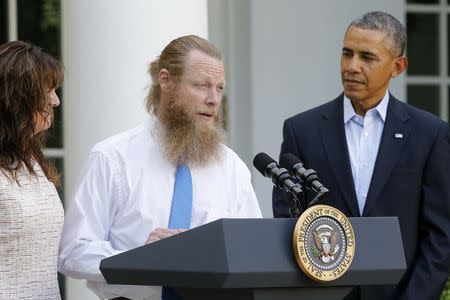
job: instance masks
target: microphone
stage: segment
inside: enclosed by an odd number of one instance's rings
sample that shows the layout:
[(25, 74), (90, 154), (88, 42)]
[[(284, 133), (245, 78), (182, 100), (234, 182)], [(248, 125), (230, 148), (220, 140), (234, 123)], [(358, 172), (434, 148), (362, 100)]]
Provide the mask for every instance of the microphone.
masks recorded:
[(302, 162), (295, 156), (290, 153), (286, 153), (281, 155), (280, 160), (280, 165), (288, 170), (296, 177), (308, 188), (312, 190), (318, 194), (317, 199), (313, 199), (309, 205), (313, 205), (324, 195), (330, 191), (325, 187), (323, 185), (319, 180), (317, 172), (312, 169), (305, 169)]
[(273, 184), (279, 188), (293, 195), (295, 199), (299, 201), (303, 201), (303, 192), (299, 186), (291, 180), (291, 175), (285, 168), (280, 168), (276, 161), (271, 158), (271, 157), (264, 153), (259, 153), (254, 157), (253, 164), (258, 171), (264, 176), (272, 179)]

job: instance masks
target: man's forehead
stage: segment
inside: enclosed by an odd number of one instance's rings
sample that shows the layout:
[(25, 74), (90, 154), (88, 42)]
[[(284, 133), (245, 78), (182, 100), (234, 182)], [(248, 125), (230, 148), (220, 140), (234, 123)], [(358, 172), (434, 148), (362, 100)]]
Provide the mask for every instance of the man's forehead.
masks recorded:
[(379, 42), (385, 40), (387, 36), (387, 33), (381, 30), (369, 29), (362, 28), (354, 26), (350, 26), (346, 33), (344, 37), (344, 42), (348, 40), (356, 41), (373, 42)]
[(390, 51), (388, 44), (387, 35), (385, 32), (377, 30), (365, 29), (353, 26), (351, 26), (345, 35), (343, 43), (343, 47), (354, 51), (365, 52), (371, 52)]
[(185, 75), (197, 76), (206, 75), (217, 77), (224, 77), (224, 67), (223, 62), (219, 59), (199, 51), (195, 50), (189, 54), (187, 59), (186, 66)]

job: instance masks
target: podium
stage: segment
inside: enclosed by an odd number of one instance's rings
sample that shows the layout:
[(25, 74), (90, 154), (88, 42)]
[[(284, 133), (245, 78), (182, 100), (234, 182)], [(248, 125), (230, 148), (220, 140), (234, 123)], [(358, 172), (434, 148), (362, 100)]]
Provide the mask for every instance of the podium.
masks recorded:
[(295, 261), (292, 245), (292, 240), (296, 219), (221, 219), (157, 242), (140, 247), (102, 260), (100, 269), (108, 284), (171, 286), (175, 288), (185, 300), (196, 299), (234, 300), (323, 299), (343, 299), (356, 285), (388, 285), (398, 283), (406, 268), (399, 225), (397, 217), (374, 217), (372, 218), (349, 218), (355, 233), (356, 248), (352, 265), (346, 273), (335, 281), (324, 283), (315, 282), (302, 272)]

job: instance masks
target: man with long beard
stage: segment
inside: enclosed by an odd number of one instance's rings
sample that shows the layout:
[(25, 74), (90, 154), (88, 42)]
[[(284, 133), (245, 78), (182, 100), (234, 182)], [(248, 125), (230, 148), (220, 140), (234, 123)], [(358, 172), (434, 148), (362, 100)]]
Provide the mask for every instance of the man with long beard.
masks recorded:
[(250, 179), (250, 172), (246, 166), (231, 149), (222, 144), (223, 136), (222, 122), (219, 111), (224, 83), (224, 68), (220, 52), (209, 42), (196, 36), (183, 36), (169, 43), (158, 58), (151, 63), (149, 72), (153, 82), (147, 97), (147, 108), (150, 114), (149, 119), (138, 127), (112, 137), (95, 145), (90, 154), (75, 195), (66, 216), (60, 250), (58, 265), (60, 271), (68, 276), (87, 280), (87, 286), (101, 298), (136, 299), (174, 299), (173, 290), (155, 287), (107, 285), (99, 270), (100, 261), (105, 258), (170, 236), (220, 218), (261, 217), (261, 213)]

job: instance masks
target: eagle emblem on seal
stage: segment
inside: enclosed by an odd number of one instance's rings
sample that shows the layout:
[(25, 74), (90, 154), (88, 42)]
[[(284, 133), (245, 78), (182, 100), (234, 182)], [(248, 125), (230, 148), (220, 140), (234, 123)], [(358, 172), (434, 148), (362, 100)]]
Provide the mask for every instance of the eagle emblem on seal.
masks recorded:
[(338, 237), (338, 233), (334, 231), (332, 227), (326, 224), (322, 224), (316, 228), (313, 232), (314, 239), (315, 243), (315, 247), (318, 248), (312, 251), (316, 257), (325, 263), (331, 262), (335, 260), (335, 254), (339, 252)]

